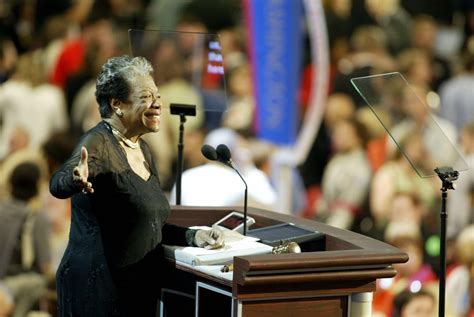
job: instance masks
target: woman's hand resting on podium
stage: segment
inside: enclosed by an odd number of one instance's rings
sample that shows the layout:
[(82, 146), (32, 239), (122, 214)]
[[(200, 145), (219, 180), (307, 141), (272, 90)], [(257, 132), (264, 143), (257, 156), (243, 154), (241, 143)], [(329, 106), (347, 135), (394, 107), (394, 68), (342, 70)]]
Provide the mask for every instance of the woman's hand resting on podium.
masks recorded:
[(199, 247), (207, 249), (215, 249), (220, 248), (224, 246), (224, 236), (223, 232), (215, 228), (214, 228), (210, 230), (204, 230), (202, 229), (197, 231), (194, 238), (194, 244)]

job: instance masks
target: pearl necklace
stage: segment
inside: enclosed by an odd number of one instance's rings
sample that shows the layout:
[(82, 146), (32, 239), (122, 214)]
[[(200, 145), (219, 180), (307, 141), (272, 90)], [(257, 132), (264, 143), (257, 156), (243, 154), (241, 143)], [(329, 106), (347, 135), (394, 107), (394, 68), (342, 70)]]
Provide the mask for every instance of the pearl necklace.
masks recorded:
[(135, 149), (139, 148), (139, 141), (135, 142), (134, 142), (127, 138), (119, 131), (112, 126), (110, 124), (113, 134), (121, 140), (124, 144), (130, 148)]

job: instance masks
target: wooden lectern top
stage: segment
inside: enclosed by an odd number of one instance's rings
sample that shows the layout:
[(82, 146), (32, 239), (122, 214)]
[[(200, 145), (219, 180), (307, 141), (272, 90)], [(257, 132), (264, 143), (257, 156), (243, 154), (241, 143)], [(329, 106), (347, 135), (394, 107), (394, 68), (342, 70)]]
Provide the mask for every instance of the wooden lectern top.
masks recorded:
[[(235, 257), (232, 286), (232, 291), (235, 297), (241, 299), (258, 298), (272, 292), (272, 296), (280, 296), (301, 295), (307, 292), (327, 294), (327, 292), (344, 294), (359, 292), (371, 292), (375, 290), (375, 283), (376, 279), (396, 276), (396, 271), (391, 264), (407, 262), (408, 258), (407, 254), (392, 246), (380, 241), (353, 232), (332, 227), (318, 222), (255, 208), (249, 208), (247, 213), (257, 221), (252, 229), (284, 223), (292, 223), (305, 228), (323, 233), (325, 237), (321, 249), (297, 254), (269, 254)], [(210, 225), (233, 210), (242, 211), (242, 207), (203, 207), (173, 206), (169, 222), (181, 226)], [(230, 282), (217, 280), (216, 282), (226, 285)], [(183, 269), (187, 271), (193, 271), (188, 268)]]

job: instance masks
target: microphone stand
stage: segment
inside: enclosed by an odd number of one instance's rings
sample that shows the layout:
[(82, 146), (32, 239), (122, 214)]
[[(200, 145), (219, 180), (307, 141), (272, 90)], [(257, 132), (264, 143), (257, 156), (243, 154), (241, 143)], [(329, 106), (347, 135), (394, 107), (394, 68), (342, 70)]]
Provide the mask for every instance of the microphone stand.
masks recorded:
[(176, 205), (181, 205), (181, 184), (182, 174), (184, 163), (183, 153), (184, 145), (184, 124), (186, 121), (186, 115), (192, 116), (196, 115), (196, 105), (179, 104), (174, 103), (170, 104), (170, 113), (174, 115), (179, 115), (180, 119), (179, 133), (178, 146), (177, 144), (178, 152), (177, 172), (176, 179)]
[(435, 171), (442, 182), (442, 188), (441, 186), (442, 196), (442, 200), (440, 218), (440, 269), (439, 296), (439, 300), (438, 307), (439, 317), (445, 317), (445, 298), (446, 276), (446, 230), (447, 214), (446, 205), (448, 193), (447, 192), (449, 189), (454, 190), (453, 182), (458, 179), (459, 172), (454, 170), (450, 167), (444, 167), (440, 168), (436, 168)]
[(176, 185), (176, 205), (180, 205), (181, 203), (181, 186), (182, 174), (184, 163), (183, 153), (184, 145), (183, 139), (184, 131), (184, 123), (186, 122), (186, 118), (184, 114), (181, 113), (180, 116), (179, 137), (177, 146), (178, 150), (177, 172)]
[(248, 188), (247, 184), (242, 176), (238, 170), (233, 166), (231, 156), (230, 150), (228, 148), (225, 144), (221, 144), (217, 146), (216, 151), (217, 155), (217, 159), (234, 170), (239, 176), (243, 182), (245, 186), (244, 197), (244, 218), (243, 235), (245, 236), (247, 233), (247, 202), (248, 198), (247, 196), (248, 192)]
[(228, 166), (229, 166), (237, 173), (242, 180), (245, 186), (244, 197), (244, 218), (243, 235), (245, 236), (247, 233), (247, 198), (248, 188), (247, 184), (244, 179), (236, 168), (234, 168), (232, 164), (229, 161)]
[(229, 167), (235, 171), (241, 179), (245, 185), (244, 198), (244, 214), (243, 233), (244, 237), (247, 233), (247, 211), (248, 191), (248, 187), (246, 182), (238, 170), (233, 166), (231, 156), (230, 150), (228, 148), (225, 144), (221, 144), (215, 149), (211, 146), (207, 145), (203, 145), (201, 149), (202, 154), (208, 159), (212, 161), (218, 161)]

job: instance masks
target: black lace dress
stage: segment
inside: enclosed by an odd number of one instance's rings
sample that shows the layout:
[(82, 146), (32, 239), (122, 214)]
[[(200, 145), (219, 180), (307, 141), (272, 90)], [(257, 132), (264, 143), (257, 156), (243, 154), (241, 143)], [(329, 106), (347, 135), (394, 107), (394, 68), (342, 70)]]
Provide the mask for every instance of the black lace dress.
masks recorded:
[[(160, 244), (188, 245), (192, 243), (194, 231), (165, 223), (170, 212), (169, 204), (160, 187), (157, 170), (148, 147), (144, 141), (140, 141), (140, 145), (151, 171), (150, 179), (144, 180), (133, 171), (128, 163), (125, 152), (113, 135), (107, 122), (101, 122), (81, 139), (72, 156), (52, 177), (50, 184), (51, 193), (58, 198), (72, 197), (72, 220), (68, 245), (57, 272), (58, 301), (60, 316), (154, 316), (159, 287), (165, 268)], [(79, 163), (81, 146), (85, 146), (88, 151), (89, 181), (93, 184), (94, 194), (83, 194), (72, 182), (72, 170)]]

